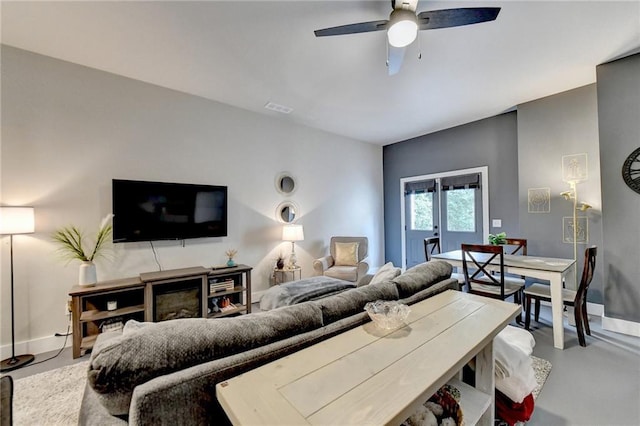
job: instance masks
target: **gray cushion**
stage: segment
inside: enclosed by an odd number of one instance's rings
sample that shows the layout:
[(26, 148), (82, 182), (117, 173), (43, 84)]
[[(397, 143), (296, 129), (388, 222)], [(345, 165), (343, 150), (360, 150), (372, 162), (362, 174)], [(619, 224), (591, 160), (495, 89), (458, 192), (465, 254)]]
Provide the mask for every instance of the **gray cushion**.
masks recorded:
[(401, 269), (394, 266), (392, 262), (388, 262), (379, 269), (374, 275), (369, 284), (376, 284), (384, 282), (389, 281), (401, 274)]
[(436, 283), (423, 290), (420, 291), (408, 297), (400, 299), (399, 302), (410, 305), (424, 300), (435, 295), (450, 289), (453, 290), (459, 291), (460, 289), (458, 282), (452, 278), (447, 279)]
[(398, 299), (398, 292), (395, 286), (391, 282), (377, 284), (361, 287), (354, 289), (313, 302), (321, 308), (323, 317), (323, 323), (326, 325), (352, 315), (357, 314), (362, 312), (366, 303), (371, 301), (380, 300), (394, 300)]
[(354, 282), (357, 280), (357, 266), (333, 266), (325, 271), (324, 275), (334, 278), (347, 281)]
[(0, 410), (0, 426), (10, 426), (13, 424), (12, 413), (13, 389), (13, 380), (11, 376), (5, 375), (0, 378), (0, 403), (1, 401)]
[(92, 388), (107, 398), (100, 399), (111, 414), (122, 415), (128, 412), (131, 394), (134, 387), (155, 377), (176, 371), (211, 360), (221, 358), (290, 337), (322, 326), (322, 313), (319, 307), (309, 302), (265, 312), (234, 317), (209, 320), (201, 318), (181, 319), (156, 323), (145, 323), (142, 328), (139, 323), (128, 323), (122, 335), (95, 347), (91, 356), (88, 381)]
[(429, 287), (435, 283), (450, 277), (452, 272), (452, 266), (446, 262), (438, 260), (431, 261), (419, 264), (409, 269), (404, 273), (393, 279), (392, 282), (396, 284), (400, 297), (403, 298), (408, 297), (417, 292)]

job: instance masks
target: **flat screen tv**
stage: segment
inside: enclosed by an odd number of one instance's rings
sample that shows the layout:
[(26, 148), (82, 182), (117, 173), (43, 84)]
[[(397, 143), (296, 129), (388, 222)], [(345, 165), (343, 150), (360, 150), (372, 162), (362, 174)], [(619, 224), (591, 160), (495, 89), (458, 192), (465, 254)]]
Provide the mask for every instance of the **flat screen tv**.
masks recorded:
[(227, 236), (227, 186), (221, 186), (141, 181), (112, 179), (113, 239), (113, 243), (162, 240), (179, 240), (197, 238)]

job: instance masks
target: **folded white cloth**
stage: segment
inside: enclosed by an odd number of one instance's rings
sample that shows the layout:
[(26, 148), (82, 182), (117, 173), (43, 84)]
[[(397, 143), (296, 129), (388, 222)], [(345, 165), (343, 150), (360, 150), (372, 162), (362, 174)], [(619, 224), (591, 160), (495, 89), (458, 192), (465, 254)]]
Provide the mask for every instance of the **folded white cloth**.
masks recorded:
[(523, 362), (509, 377), (501, 378), (496, 377), (495, 385), (496, 389), (503, 393), (503, 394), (516, 403), (522, 403), (524, 399), (527, 395), (531, 394), (537, 385), (537, 383), (532, 365), (532, 359), (527, 356), (527, 361)]
[(535, 345), (535, 340), (532, 334), (528, 331), (522, 328), (515, 327), (508, 324), (499, 334), (501, 336), (510, 344), (520, 349), (528, 356), (532, 355), (533, 349)]
[(505, 378), (511, 376), (519, 368), (522, 363), (527, 361), (532, 352), (535, 341), (530, 332), (512, 326), (508, 326), (496, 336), (494, 340), (495, 370), (496, 378)]
[(526, 330), (508, 325), (504, 330), (499, 333), (494, 340), (495, 376), (496, 380), (495, 387), (513, 401), (520, 404), (535, 388), (537, 384), (535, 377), (535, 373), (533, 369), (531, 355), (536, 342), (532, 334)]

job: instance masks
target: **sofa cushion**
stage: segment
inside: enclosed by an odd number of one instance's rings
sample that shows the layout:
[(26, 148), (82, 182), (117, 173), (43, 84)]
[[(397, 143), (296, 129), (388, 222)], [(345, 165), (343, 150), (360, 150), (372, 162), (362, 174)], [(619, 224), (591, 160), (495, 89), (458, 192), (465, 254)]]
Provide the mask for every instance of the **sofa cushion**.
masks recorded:
[(357, 276), (358, 270), (356, 266), (334, 266), (324, 272), (324, 275), (329, 277), (347, 281), (354, 282), (357, 280)]
[(369, 285), (357, 288), (313, 302), (321, 308), (323, 317), (323, 323), (326, 325), (334, 322), (346, 317), (363, 312), (365, 303), (377, 300), (394, 300), (398, 299), (398, 291), (393, 283), (388, 282), (374, 285)]
[(104, 397), (99, 399), (112, 415), (123, 415), (128, 413), (131, 394), (135, 386), (155, 377), (278, 341), (323, 326), (321, 308), (309, 302), (263, 312), (245, 315), (232, 318), (206, 319), (201, 318), (181, 319), (156, 323), (144, 323), (128, 322), (122, 335), (95, 346), (91, 356), (88, 378), (89, 385)]
[(388, 262), (379, 269), (374, 275), (369, 284), (376, 284), (388, 281), (390, 281), (396, 277), (401, 273), (401, 269), (394, 266), (392, 262)]
[(451, 276), (452, 270), (452, 266), (446, 262), (438, 260), (431, 261), (419, 264), (409, 269), (391, 281), (396, 285), (401, 298), (409, 297), (409, 296)]

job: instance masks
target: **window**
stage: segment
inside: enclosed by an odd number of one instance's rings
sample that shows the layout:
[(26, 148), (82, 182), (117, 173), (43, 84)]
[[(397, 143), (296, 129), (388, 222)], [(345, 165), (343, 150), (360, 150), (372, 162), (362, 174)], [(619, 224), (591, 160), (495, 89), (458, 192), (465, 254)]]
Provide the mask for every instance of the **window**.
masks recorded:
[(429, 231), (433, 230), (433, 193), (429, 192), (425, 192), (421, 193), (416, 193), (410, 194), (411, 210), (411, 230), (425, 231)]
[(447, 230), (451, 232), (476, 232), (475, 219), (475, 189), (454, 189), (446, 191)]

